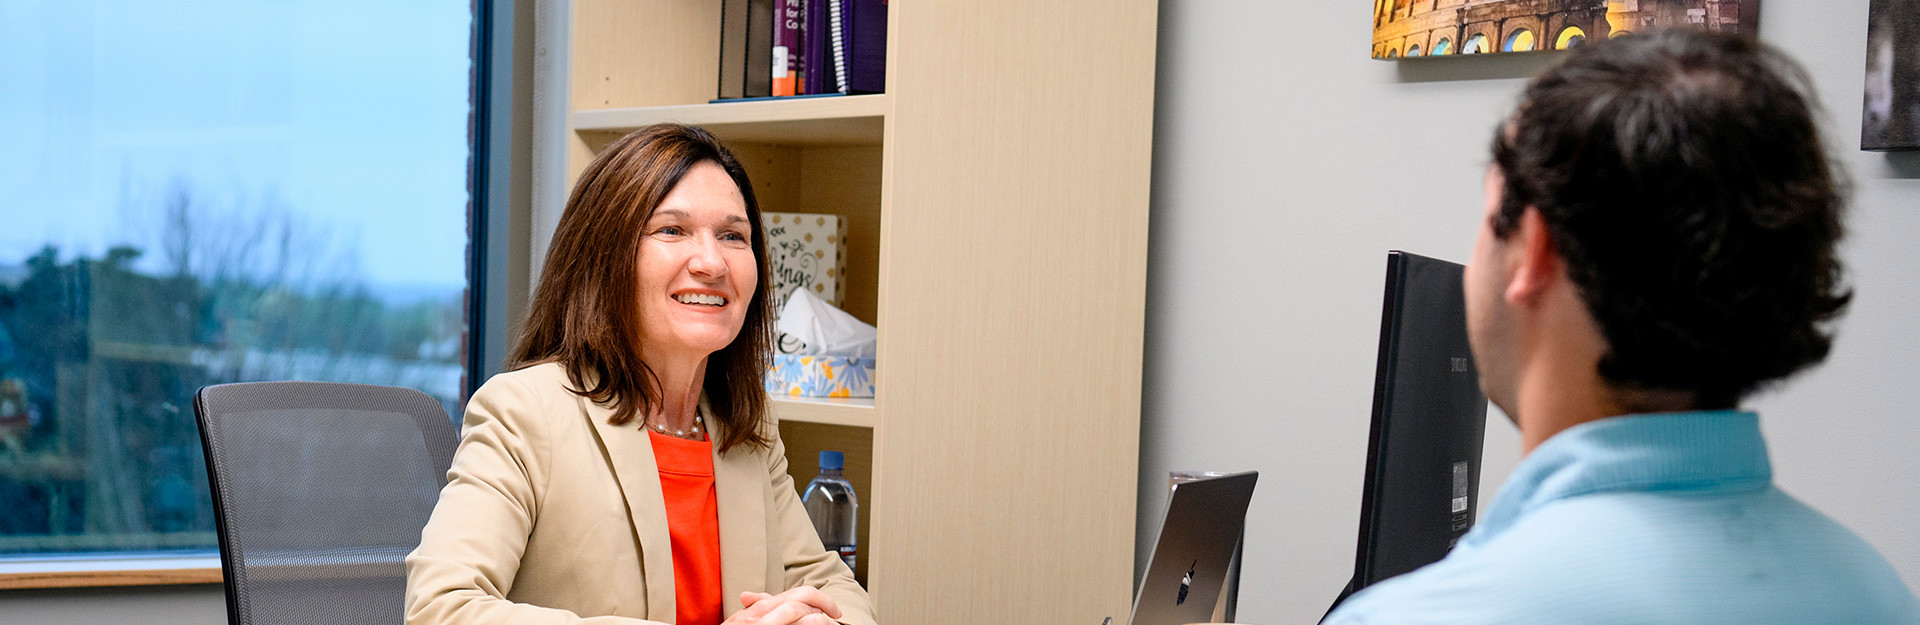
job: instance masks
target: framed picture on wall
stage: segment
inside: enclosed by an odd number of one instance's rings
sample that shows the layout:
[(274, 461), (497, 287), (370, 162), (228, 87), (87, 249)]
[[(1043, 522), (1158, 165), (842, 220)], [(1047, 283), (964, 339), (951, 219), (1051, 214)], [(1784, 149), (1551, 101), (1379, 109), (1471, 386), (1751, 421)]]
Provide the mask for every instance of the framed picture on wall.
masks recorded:
[(1920, 0), (1870, 0), (1862, 137), (1862, 149), (1875, 151), (1920, 150)]
[(1372, 57), (1380, 59), (1554, 50), (1574, 47), (1587, 41), (1624, 35), (1641, 30), (1665, 27), (1695, 27), (1728, 32), (1757, 32), (1759, 0), (1374, 0)]

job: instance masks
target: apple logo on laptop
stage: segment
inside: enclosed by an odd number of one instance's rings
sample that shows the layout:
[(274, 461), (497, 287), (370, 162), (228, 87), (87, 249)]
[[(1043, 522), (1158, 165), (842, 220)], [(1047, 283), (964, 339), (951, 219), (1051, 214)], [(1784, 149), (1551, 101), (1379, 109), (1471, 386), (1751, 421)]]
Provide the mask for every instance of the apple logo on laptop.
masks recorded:
[(1178, 593), (1176, 605), (1183, 605), (1189, 593), (1191, 583), (1193, 580), (1195, 569), (1198, 563), (1196, 559), (1183, 577)]

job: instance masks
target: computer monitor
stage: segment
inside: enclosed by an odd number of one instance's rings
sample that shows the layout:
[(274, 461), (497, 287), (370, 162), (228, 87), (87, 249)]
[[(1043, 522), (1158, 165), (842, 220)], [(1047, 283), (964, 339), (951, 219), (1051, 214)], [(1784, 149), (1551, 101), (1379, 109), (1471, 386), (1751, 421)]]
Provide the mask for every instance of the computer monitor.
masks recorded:
[(1474, 523), (1487, 407), (1468, 342), (1461, 265), (1395, 250), (1389, 253), (1374, 398), (1354, 576), (1334, 604), (1372, 584), (1440, 560)]

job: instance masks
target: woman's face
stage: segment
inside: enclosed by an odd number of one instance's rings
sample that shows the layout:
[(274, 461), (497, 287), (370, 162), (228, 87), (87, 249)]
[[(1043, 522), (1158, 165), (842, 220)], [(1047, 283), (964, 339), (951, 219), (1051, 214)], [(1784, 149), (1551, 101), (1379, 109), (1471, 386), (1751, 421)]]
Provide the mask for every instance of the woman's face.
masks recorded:
[(644, 227), (638, 257), (638, 293), (642, 350), (648, 360), (679, 358), (702, 359), (730, 344), (742, 329), (758, 280), (758, 267), (750, 239), (752, 231), (743, 197), (725, 170), (711, 161), (694, 165), (663, 200)]

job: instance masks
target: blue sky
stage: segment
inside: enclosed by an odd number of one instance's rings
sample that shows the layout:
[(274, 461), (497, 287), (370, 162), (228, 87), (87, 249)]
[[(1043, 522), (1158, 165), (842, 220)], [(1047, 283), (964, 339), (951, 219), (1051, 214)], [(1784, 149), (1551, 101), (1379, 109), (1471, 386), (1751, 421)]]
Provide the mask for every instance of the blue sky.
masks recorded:
[(237, 224), (233, 215), (279, 205), (335, 271), (358, 277), (377, 287), (459, 288), (464, 282), (470, 6), (465, 0), (399, 1), (332, 0), (139, 2), (0, 0), (0, 265), (16, 264), (48, 243), (59, 245), (65, 258), (126, 242), (153, 250), (161, 196), (172, 187), (190, 187), (209, 224)]

